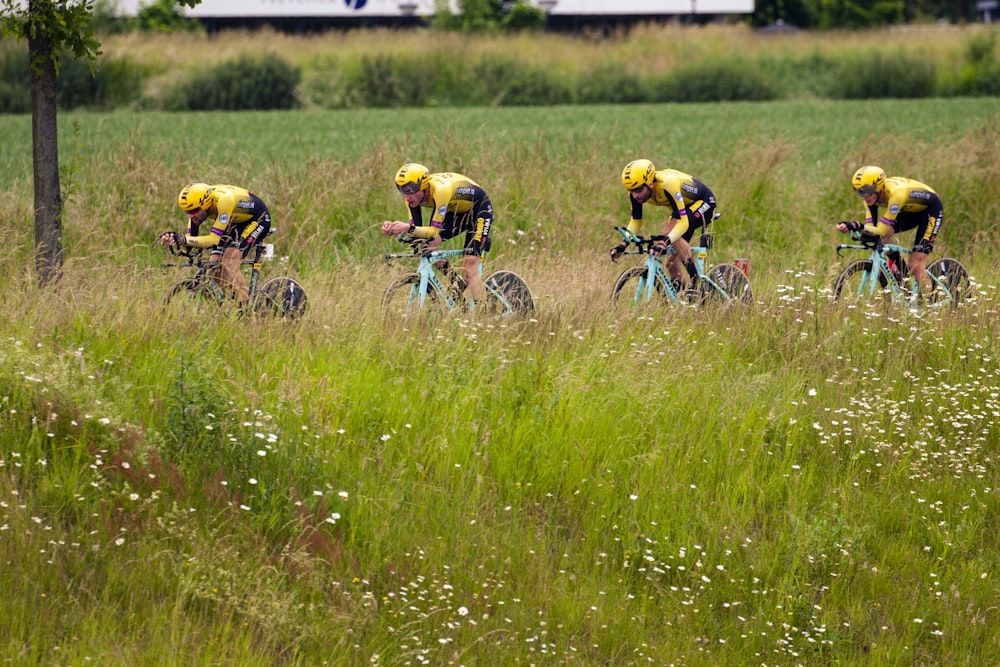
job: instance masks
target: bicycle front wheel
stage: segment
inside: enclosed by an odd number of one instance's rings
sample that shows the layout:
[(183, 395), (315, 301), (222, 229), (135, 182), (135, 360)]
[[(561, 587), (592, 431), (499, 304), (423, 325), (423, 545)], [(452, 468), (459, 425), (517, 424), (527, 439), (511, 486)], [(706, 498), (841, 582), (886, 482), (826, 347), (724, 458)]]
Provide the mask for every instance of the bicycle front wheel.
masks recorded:
[(520, 276), (513, 272), (505, 270), (499, 270), (492, 273), (485, 278), (484, 283), (487, 289), (487, 309), (502, 317), (507, 317), (513, 315), (527, 315), (534, 311), (534, 301), (530, 290), (525, 282)]
[(411, 316), (419, 311), (423, 306), (438, 311), (443, 310), (445, 301), (432, 285), (428, 285), (427, 293), (421, 299), (420, 288), (420, 275), (416, 273), (399, 276), (391, 283), (384, 294), (381, 307), (383, 315), (394, 318), (403, 318)]
[(851, 301), (855, 302), (880, 298), (890, 298), (889, 287), (891, 279), (883, 267), (879, 267), (877, 272), (873, 270), (873, 264), (871, 260), (856, 260), (846, 266), (838, 277), (834, 287), (834, 300)]
[(701, 281), (705, 291), (702, 299), (704, 303), (729, 303), (748, 306), (753, 304), (753, 295), (751, 286), (747, 276), (735, 264), (720, 264), (711, 268), (707, 274), (708, 281)]
[(652, 293), (649, 289), (648, 269), (644, 266), (638, 265), (629, 268), (622, 272), (615, 282), (611, 296), (612, 303), (619, 308), (634, 308), (650, 302), (658, 306), (669, 305), (672, 301), (670, 293), (659, 274), (654, 275), (653, 280)]
[(308, 301), (305, 291), (297, 281), (288, 277), (276, 277), (268, 280), (258, 289), (254, 299), (253, 309), (256, 314), (263, 317), (271, 317), (297, 319), (303, 316), (308, 308)]
[(183, 315), (191, 312), (210, 311), (217, 311), (222, 303), (208, 282), (195, 278), (186, 278), (176, 282), (169, 287), (164, 298), (164, 310), (168, 312), (175, 311)]
[(957, 260), (950, 258), (940, 258), (931, 263), (926, 270), (932, 277), (932, 287), (930, 298), (932, 302), (942, 302), (949, 301), (953, 307), (968, 297), (971, 291), (971, 281), (968, 273), (964, 266)]

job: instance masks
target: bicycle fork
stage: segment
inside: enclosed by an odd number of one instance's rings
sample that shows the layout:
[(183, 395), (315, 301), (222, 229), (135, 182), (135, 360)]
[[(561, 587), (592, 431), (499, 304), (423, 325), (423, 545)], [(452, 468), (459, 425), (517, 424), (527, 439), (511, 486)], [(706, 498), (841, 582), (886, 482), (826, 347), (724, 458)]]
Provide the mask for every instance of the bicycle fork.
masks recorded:
[(870, 267), (865, 269), (862, 274), (862, 279), (858, 285), (857, 296), (874, 296), (876, 289), (877, 279), (876, 277), (879, 272), (878, 267), (873, 263)]
[(443, 290), (438, 289), (440, 286), (435, 279), (434, 285), (429, 285), (432, 278), (432, 271), (419, 270), (420, 282), (411, 289), (410, 298), (410, 306), (415, 298), (417, 303), (417, 308), (422, 308), (425, 304), (428, 293), (428, 289), (434, 289), (443, 293)]
[(648, 302), (654, 299), (657, 275), (661, 277), (667, 294), (671, 301), (675, 304), (680, 302), (679, 293), (671, 278), (662, 268), (659, 260), (650, 254), (645, 261), (646, 271), (645, 275), (638, 280), (636, 291), (632, 303), (639, 303), (644, 300)]
[(443, 298), (445, 305), (450, 309), (458, 305), (458, 301), (455, 297), (434, 274), (431, 263), (427, 259), (423, 259), (418, 271), (419, 281), (411, 286), (407, 303), (407, 309), (423, 308), (429, 294), (436, 294)]

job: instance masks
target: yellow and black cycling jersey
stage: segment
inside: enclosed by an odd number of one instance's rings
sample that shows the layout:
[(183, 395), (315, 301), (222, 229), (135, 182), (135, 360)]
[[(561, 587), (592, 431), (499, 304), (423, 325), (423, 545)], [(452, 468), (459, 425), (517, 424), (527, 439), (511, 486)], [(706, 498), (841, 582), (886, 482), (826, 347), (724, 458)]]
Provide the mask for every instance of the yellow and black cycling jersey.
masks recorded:
[(211, 186), (209, 194), (211, 203), (204, 208), (210, 216), (205, 221), (210, 221), (212, 226), (208, 234), (198, 235), (198, 225), (189, 224), (187, 231), (187, 244), (199, 248), (208, 248), (216, 246), (225, 238), (233, 236), (235, 229), (240, 227), (240, 233), (252, 234), (254, 225), (246, 225), (252, 222), (270, 223), (269, 212), (263, 201), (247, 189), (231, 185), (220, 184)]
[(872, 207), (865, 203), (865, 233), (885, 236), (890, 230), (903, 231), (898, 223), (901, 214), (912, 214), (941, 208), (941, 200), (935, 191), (924, 183), (904, 177), (889, 177), (884, 182), (884, 197), (880, 197), (879, 202), (884, 198), (885, 211), (876, 223), (879, 205), (878, 201)]
[[(414, 226), (411, 234), (418, 238), (433, 238), (439, 236), (445, 241), (464, 231), (470, 233), (469, 242), (481, 243), (488, 235), (493, 219), (492, 205), (488, 196), (481, 186), (467, 177), (456, 173), (445, 172), (429, 174), (427, 182), (428, 194), (424, 202), (417, 206), (408, 208), (409, 217)], [(431, 208), (432, 212), (428, 226), (423, 225), (421, 207)]]
[(630, 194), (631, 216), (627, 228), (638, 235), (642, 225), (644, 203), (671, 207), (671, 217), (679, 221), (670, 234), (672, 242), (681, 237), (690, 241), (694, 231), (712, 221), (715, 213), (716, 201), (713, 192), (704, 183), (690, 175), (674, 169), (664, 169), (655, 171), (650, 197), (643, 203), (636, 201)]

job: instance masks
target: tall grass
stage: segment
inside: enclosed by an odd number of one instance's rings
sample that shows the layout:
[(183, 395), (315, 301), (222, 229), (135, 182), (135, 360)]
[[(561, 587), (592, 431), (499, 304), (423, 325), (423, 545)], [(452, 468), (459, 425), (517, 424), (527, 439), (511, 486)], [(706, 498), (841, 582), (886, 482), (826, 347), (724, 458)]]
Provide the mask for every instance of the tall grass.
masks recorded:
[[(359, 299), (372, 275), (346, 267), (332, 284), (314, 280), (311, 317), (292, 329), (226, 319), (161, 321), (156, 305), (161, 286), (134, 273), (112, 287), (71, 271), (73, 306), (55, 295), (7, 295), (4, 351), (7, 400), (3, 547), (27, 586), (5, 591), (7, 656), (133, 664), (169, 650), (181, 662), (390, 664), (491, 662), (743, 664), (873, 660), (878, 664), (959, 654), (967, 665), (987, 663), (997, 649), (988, 625), (976, 620), (993, 604), (992, 443), (996, 441), (995, 290), (987, 287), (975, 306), (953, 315), (846, 312), (794, 279), (750, 316), (695, 311), (616, 321), (599, 305), (542, 309), (538, 321), (515, 324), (447, 321), (384, 326), (374, 298)], [(172, 405), (183, 400), (196, 424), (179, 440)], [(240, 337), (256, 342), (250, 355), (227, 352)], [(186, 465), (199, 442), (203, 470)]]
[[(921, 25), (882, 30), (771, 35), (754, 31), (743, 25), (665, 26), (645, 25), (610, 34), (462, 34), (420, 29), (407, 30), (365, 29), (302, 37), (269, 32), (226, 32), (207, 39), (198, 34), (155, 35), (151, 34), (104, 35), (98, 82), (88, 93), (85, 78), (76, 77), (62, 104), (129, 105), (146, 109), (224, 109), (414, 107), (541, 105), (561, 103), (600, 103), (890, 97), (947, 97), (955, 94), (996, 95), (998, 74), (996, 29), (987, 25)], [(0, 55), (15, 80), (27, 81), (26, 52), (7, 41)], [(8, 112), (28, 109), (25, 96), (9, 87), (0, 90), (0, 103)], [(244, 83), (245, 90), (226, 93), (236, 78)]]
[[(914, 101), (794, 102), (715, 105), (636, 105), (500, 109), (180, 114), (153, 113), (63, 114), (62, 162), (75, 168), (67, 180), (75, 191), (67, 206), (66, 241), (71, 258), (107, 251), (108, 239), (126, 238), (147, 265), (156, 261), (151, 241), (163, 229), (181, 227), (175, 193), (188, 181), (233, 182), (251, 187), (268, 202), (276, 221), (278, 247), (297, 270), (328, 269), (346, 258), (370, 258), (386, 248), (376, 224), (407, 214), (389, 179), (399, 164), (416, 159), (437, 170), (458, 170), (485, 184), (497, 209), (498, 256), (528, 257), (542, 253), (589, 253), (617, 241), (610, 227), (627, 219), (627, 201), (617, 178), (624, 163), (645, 155), (662, 167), (674, 166), (697, 176), (714, 188), (723, 216), (715, 226), (722, 254), (749, 254), (764, 276), (799, 262), (830, 264), (831, 222), (861, 216), (861, 206), (847, 185), (855, 168), (868, 162), (930, 184), (944, 197), (947, 218), (938, 247), (976, 266), (981, 252), (997, 250), (995, 185), (998, 106), (994, 98)], [(9, 204), (0, 214), (9, 254), (18, 259), (6, 269), (30, 265), (30, 127), (27, 117), (0, 117), (6, 141), (0, 152), (0, 188)]]
[(638, 74), (668, 70), (694, 61), (715, 58), (800, 57), (812, 54), (831, 55), (874, 49), (924, 55), (941, 64), (961, 62), (969, 39), (996, 32), (988, 25), (967, 26), (918, 25), (863, 31), (798, 32), (767, 36), (741, 24), (700, 26), (649, 24), (604, 36), (600, 34), (467, 34), (420, 30), (363, 29), (322, 33), (311, 36), (282, 34), (265, 30), (245, 33), (229, 32), (208, 40), (197, 34), (160, 35), (144, 33), (103, 36), (102, 49), (109, 57), (126, 56), (163, 72), (163, 76), (182, 74), (184, 69), (197, 69), (200, 62), (232, 60), (253, 48), (281, 54), (297, 66), (306, 67), (320, 59), (332, 58), (340, 62), (355, 62), (369, 55), (400, 56), (422, 53), (431, 48), (461, 55), (472, 62), (483, 56), (501, 60), (513, 57), (524, 64), (542, 66), (572, 74), (587, 70), (594, 61), (610, 60), (622, 63), (624, 70)]
[[(0, 656), (14, 663), (315, 665), (518, 664), (808, 665), (993, 664), (1000, 653), (995, 627), (998, 405), (995, 205), (997, 108), (987, 101), (788, 103), (478, 111), (231, 114), (63, 115), (63, 123), (80, 123), (75, 191), (66, 212), (67, 273), (56, 289), (39, 291), (32, 282), (27, 118), (2, 118), (1, 222), (8, 259), (0, 273), (0, 553), (9, 585), (0, 589)], [(539, 310), (527, 321), (470, 321), (461, 317), (385, 323), (378, 308), (381, 291), (399, 269), (379, 261), (391, 244), (371, 227), (403, 211), (390, 173), (409, 158), (466, 172), (487, 186), (497, 207), (496, 251), (487, 263), (520, 271), (535, 291)], [(604, 254), (627, 211), (618, 175), (624, 162), (640, 155), (702, 175), (721, 198), (715, 261), (749, 256), (757, 305), (747, 312), (686, 309), (618, 316), (604, 306), (618, 266)], [(192, 178), (250, 184), (269, 202), (277, 219), (279, 260), (265, 271), (295, 273), (310, 293), (310, 314), (296, 325), (162, 312), (159, 299), (173, 276), (158, 268), (155, 234), (179, 223), (175, 193)], [(974, 299), (955, 313), (843, 308), (829, 300), (837, 268), (830, 222), (858, 214), (847, 180), (855, 165), (871, 161), (932, 183), (945, 199), (947, 219), (937, 252), (959, 256), (977, 279)]]

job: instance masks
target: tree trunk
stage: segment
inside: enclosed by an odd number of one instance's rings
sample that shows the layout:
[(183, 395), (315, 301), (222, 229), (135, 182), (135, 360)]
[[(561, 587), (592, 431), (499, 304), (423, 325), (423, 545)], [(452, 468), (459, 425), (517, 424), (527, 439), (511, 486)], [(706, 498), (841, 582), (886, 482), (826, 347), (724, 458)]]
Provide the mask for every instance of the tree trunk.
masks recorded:
[(46, 37), (29, 37), (28, 43), (31, 66), (32, 138), (33, 151), (35, 226), (35, 266), (39, 284), (43, 286), (57, 280), (61, 274), (63, 259), (62, 236), (62, 203), (59, 178), (56, 95), (57, 91), (57, 74), (53, 60), (53, 46)]

